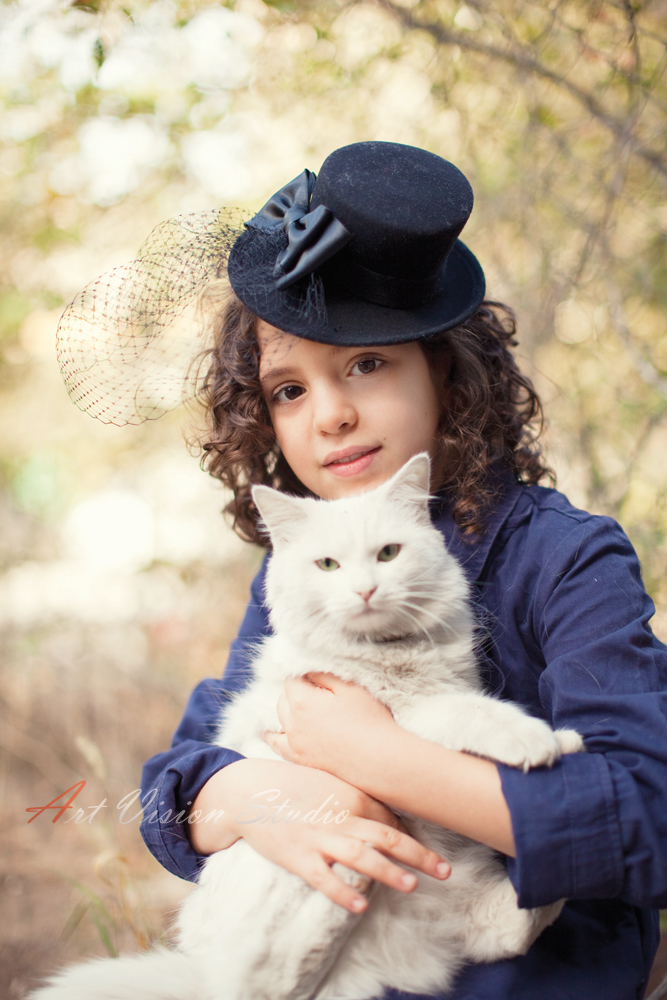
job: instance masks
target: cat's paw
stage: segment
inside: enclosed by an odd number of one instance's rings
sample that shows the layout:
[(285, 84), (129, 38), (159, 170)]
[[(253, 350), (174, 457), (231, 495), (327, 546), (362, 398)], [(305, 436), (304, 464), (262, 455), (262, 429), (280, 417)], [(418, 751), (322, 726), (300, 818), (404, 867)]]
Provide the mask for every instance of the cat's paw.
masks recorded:
[(513, 920), (509, 918), (506, 926), (499, 936), (499, 944), (505, 945), (505, 952), (501, 957), (512, 957), (525, 954), (545, 929), (553, 923), (559, 917), (566, 900), (562, 899), (554, 903), (533, 909), (517, 910)]
[(533, 909), (519, 908), (516, 893), (508, 879), (504, 879), (500, 882), (482, 888), (471, 903), (468, 932), (464, 945), (466, 957), (473, 962), (493, 962), (525, 954), (543, 931), (557, 919), (561, 912), (565, 901), (561, 900), (549, 905)]
[(542, 720), (529, 716), (525, 716), (514, 722), (512, 729), (497, 735), (494, 741), (493, 758), (498, 761), (527, 771), (534, 767), (550, 766), (560, 757), (562, 750), (556, 733)]
[(345, 883), (355, 889), (363, 895), (368, 896), (373, 885), (373, 880), (362, 874), (351, 869), (339, 862), (333, 864), (332, 869)]
[(554, 731), (559, 744), (561, 754), (570, 754), (585, 751), (585, 745), (583, 739), (576, 731), (569, 729), (562, 729)]

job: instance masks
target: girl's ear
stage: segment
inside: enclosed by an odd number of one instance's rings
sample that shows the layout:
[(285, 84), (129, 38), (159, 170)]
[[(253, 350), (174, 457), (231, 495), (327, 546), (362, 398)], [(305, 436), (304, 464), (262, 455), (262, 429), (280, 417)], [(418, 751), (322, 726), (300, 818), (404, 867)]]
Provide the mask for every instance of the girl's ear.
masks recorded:
[(383, 487), (388, 498), (392, 501), (405, 505), (416, 513), (419, 521), (430, 524), (430, 516), (428, 508), (430, 493), (430, 459), (427, 453), (423, 452), (410, 459)]
[(289, 496), (269, 487), (262, 485), (255, 485), (252, 489), (252, 498), (260, 513), (263, 524), (268, 531), (273, 543), (290, 540), (294, 533), (294, 529), (305, 522), (307, 514), (300, 499)]

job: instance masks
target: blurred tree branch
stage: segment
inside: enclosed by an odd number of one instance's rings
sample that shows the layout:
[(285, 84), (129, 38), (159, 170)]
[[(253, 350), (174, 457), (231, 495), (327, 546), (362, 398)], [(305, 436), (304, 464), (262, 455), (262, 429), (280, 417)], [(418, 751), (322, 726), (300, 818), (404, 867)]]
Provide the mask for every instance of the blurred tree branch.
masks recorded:
[[(509, 41), (506, 49), (489, 42), (478, 41), (467, 32), (456, 30), (446, 26), (440, 21), (422, 20), (403, 7), (389, 0), (374, 0), (383, 8), (397, 17), (405, 29), (427, 31), (439, 45), (449, 45), (510, 64), (516, 68), (553, 83), (576, 100), (598, 121), (634, 153), (644, 159), (663, 175), (667, 177), (667, 158), (665, 151), (651, 148), (637, 137), (628, 120), (614, 115), (604, 108), (592, 92), (585, 90), (566, 75), (555, 71), (534, 56), (534, 47), (521, 45), (516, 39)], [(634, 10), (624, 2), (632, 27), (632, 46), (637, 55), (636, 60), (637, 72), (633, 80), (628, 74), (628, 79), (636, 86), (639, 80), (639, 51), (637, 33), (634, 27)]]

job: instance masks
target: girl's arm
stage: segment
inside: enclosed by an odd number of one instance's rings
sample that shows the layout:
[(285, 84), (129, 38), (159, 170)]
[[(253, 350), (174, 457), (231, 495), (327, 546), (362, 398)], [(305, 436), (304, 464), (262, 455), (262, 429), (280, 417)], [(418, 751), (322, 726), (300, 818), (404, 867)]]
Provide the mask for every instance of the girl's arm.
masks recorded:
[(331, 675), (317, 674), (308, 679), (289, 679), (285, 686), (286, 695), (280, 700), (279, 715), (286, 733), (282, 735), (266, 733), (266, 742), (286, 760), (327, 770), (393, 808), (414, 814), (485, 844), (507, 855), (514, 856), (515, 852), (510, 813), (502, 791), (496, 764), (457, 751), (449, 750), (412, 734), (398, 726), (389, 712), (362, 687), (346, 683)]

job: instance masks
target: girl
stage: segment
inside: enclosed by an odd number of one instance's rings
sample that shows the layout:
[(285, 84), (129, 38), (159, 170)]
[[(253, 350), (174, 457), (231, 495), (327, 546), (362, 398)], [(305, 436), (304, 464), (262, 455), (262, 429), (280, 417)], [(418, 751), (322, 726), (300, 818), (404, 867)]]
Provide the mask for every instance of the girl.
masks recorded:
[[(402, 863), (432, 877), (446, 878), (449, 866), (403, 833), (392, 809), (406, 810), (485, 843), (503, 854), (521, 906), (533, 907), (568, 898), (561, 916), (522, 957), (490, 965), (468, 966), (458, 979), (450, 1000), (623, 999), (642, 998), (658, 941), (657, 907), (667, 906), (667, 651), (648, 629), (654, 606), (644, 590), (635, 553), (618, 524), (573, 508), (562, 494), (536, 484), (550, 473), (541, 460), (534, 423), (541, 415), (539, 399), (509, 353), (515, 326), (509, 309), (483, 300), (484, 278), (476, 259), (457, 238), (472, 209), (471, 187), (456, 168), (430, 153), (397, 144), (370, 142), (344, 147), (327, 158), (318, 179), (307, 171), (272, 198), (235, 242), (227, 266), (234, 294), (222, 315), (206, 387), (211, 436), (205, 447), (205, 466), (235, 492), (228, 509), (241, 536), (264, 546), (249, 488), (260, 481), (300, 495), (338, 498), (374, 488), (418, 451), (429, 451), (434, 470), (432, 517), (473, 583), (485, 641), (481, 655), (488, 688), (558, 727), (575, 728), (585, 739), (587, 753), (564, 757), (552, 768), (524, 772), (437, 746), (403, 731), (365, 690), (322, 674), (287, 683), (279, 711), (284, 732), (265, 736), (283, 761), (248, 760), (209, 743), (225, 700), (248, 681), (252, 646), (268, 629), (261, 569), (222, 681), (205, 680), (196, 687), (170, 750), (149, 760), (143, 773), (144, 839), (157, 858), (172, 872), (195, 881), (202, 859), (244, 837), (259, 852), (298, 875), (340, 905), (361, 912), (367, 902), (330, 870), (336, 860), (407, 893), (416, 883)], [(271, 788), (304, 812), (332, 797), (351, 814), (343, 826), (242, 822), (248, 798)], [(196, 823), (197, 818), (224, 809), (218, 823)], [(191, 826), (169, 820), (191, 809)]]

